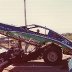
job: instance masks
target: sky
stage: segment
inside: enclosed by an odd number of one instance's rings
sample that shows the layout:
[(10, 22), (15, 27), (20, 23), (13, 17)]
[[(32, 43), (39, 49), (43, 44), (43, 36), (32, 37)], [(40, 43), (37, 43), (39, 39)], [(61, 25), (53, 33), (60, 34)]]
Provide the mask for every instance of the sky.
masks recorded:
[[(27, 25), (34, 24), (45, 26), (59, 33), (65, 33), (67, 32), (72, 33), (72, 0), (26, 0), (26, 10), (27, 14), (26, 12), (27, 17), (26, 15), (27, 19)], [(24, 26), (25, 24), (24, 9), (24, 0), (0, 0), (0, 21), (1, 23), (5, 23), (10, 25), (19, 26)]]

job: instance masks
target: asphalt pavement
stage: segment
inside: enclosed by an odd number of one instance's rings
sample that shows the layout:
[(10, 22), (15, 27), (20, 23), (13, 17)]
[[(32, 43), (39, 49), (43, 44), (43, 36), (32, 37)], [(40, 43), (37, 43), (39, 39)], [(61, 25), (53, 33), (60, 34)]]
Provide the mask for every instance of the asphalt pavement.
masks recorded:
[[(15, 64), (11, 67), (5, 68), (3, 72), (69, 72), (68, 65), (68, 61), (67, 60), (63, 60), (60, 65), (52, 66), (47, 66), (49, 65), (43, 62), (30, 62), (22, 64)], [(12, 69), (12, 67), (13, 67), (13, 68)]]

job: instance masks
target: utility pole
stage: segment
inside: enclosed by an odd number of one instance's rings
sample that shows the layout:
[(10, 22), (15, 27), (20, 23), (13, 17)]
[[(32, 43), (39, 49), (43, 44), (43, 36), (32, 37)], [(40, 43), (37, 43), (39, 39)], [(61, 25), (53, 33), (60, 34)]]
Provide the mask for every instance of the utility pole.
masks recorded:
[(25, 22), (25, 26), (27, 26), (27, 22), (26, 15), (26, 0), (24, 0), (24, 12)]
[[(45, 30), (45, 36), (46, 34), (46, 29)], [(46, 26), (44, 27), (46, 28)]]

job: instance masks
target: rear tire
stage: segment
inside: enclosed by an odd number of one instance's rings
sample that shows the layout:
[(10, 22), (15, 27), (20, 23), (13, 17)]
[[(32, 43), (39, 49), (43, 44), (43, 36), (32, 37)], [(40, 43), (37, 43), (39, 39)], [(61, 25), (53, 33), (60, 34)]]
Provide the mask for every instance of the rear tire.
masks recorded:
[(49, 65), (57, 65), (61, 63), (62, 59), (62, 50), (59, 46), (55, 45), (51, 45), (53, 46), (48, 46), (51, 48), (47, 48), (44, 52), (43, 56), (44, 62), (48, 64)]

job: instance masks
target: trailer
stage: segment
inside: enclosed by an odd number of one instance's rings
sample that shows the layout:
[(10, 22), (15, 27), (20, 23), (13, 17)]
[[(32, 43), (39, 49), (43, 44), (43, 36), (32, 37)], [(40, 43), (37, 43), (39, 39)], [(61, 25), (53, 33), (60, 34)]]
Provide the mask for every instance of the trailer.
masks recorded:
[[(49, 28), (34, 24), (26, 26), (17, 27), (6, 24), (0, 23), (0, 34), (4, 35), (10, 38), (16, 39), (18, 42), (16, 47), (14, 46), (7, 50), (9, 51), (5, 52), (4, 52), (0, 54), (0, 69), (2, 72), (3, 68), (4, 68), (9, 65), (15, 63), (22, 63), (27, 62), (31, 60), (35, 60), (40, 58), (44, 59), (45, 60), (43, 61), (49, 65), (55, 65), (60, 64), (60, 63), (62, 60), (62, 55), (63, 53), (68, 54), (70, 54), (71, 56), (72, 52), (72, 42), (66, 38), (54, 31), (50, 29)], [(34, 47), (32, 51), (28, 51), (27, 53), (27, 50), (29, 46), (29, 45), (33, 45)], [(22, 48), (22, 44), (21, 44), (22, 42), (26, 43), (25, 50)]]

